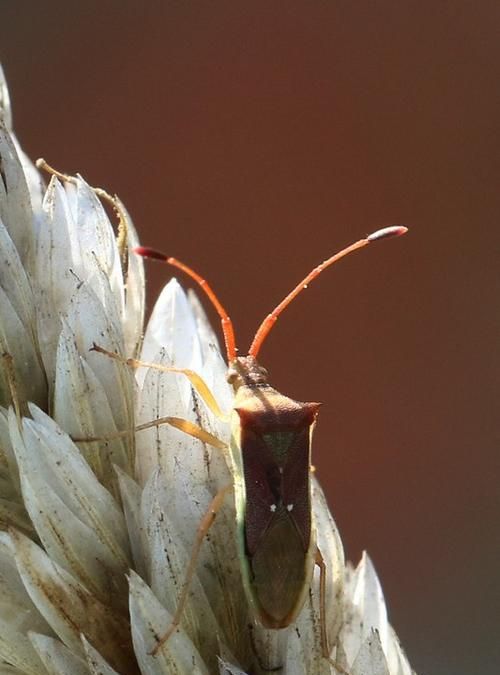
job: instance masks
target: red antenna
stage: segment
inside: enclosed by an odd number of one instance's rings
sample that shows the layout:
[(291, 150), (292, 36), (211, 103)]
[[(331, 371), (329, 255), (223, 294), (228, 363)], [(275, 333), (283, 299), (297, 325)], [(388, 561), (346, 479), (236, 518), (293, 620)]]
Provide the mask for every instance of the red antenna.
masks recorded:
[(324, 271), (328, 267), (334, 264), (349, 254), (364, 247), (372, 242), (391, 237), (403, 235), (409, 230), (404, 226), (391, 226), (375, 231), (367, 237), (356, 242), (343, 249), (323, 262), (315, 268), (286, 296), (264, 320), (259, 327), (255, 335), (249, 350), (249, 355), (256, 357), (269, 333), (272, 328), (275, 324), (279, 316), (298, 294), (309, 287), (307, 286)]
[(136, 253), (144, 257), (154, 259), (171, 265), (183, 271), (195, 281), (204, 291), (219, 315), (221, 322), (228, 362), (229, 363), (235, 359), (237, 355), (237, 351), (233, 324), (227, 312), (210, 286), (207, 281), (188, 266), (174, 258), (166, 255), (152, 248), (139, 246), (131, 249)]
[[(306, 289), (311, 281), (320, 275), (322, 271), (349, 254), (375, 241), (405, 234), (408, 229), (403, 226), (392, 226), (378, 230), (367, 237), (356, 242), (343, 249), (323, 262), (315, 268), (302, 280), (264, 320), (259, 327), (252, 342), (248, 354), (256, 358), (263, 343), (282, 312), (300, 292)], [(227, 355), (228, 364), (236, 358), (237, 352), (233, 324), (227, 312), (206, 280), (185, 264), (154, 249), (140, 246), (133, 249), (134, 252), (144, 257), (155, 259), (180, 269), (192, 278), (204, 291), (220, 317), (221, 321)]]

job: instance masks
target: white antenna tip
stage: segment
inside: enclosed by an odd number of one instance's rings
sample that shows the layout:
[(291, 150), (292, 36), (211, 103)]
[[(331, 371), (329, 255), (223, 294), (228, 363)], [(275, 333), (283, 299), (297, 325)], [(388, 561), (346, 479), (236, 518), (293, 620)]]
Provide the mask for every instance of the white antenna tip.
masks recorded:
[(391, 237), (400, 236), (404, 234), (408, 231), (408, 227), (402, 226), (397, 225), (395, 226), (391, 226), (380, 229), (374, 232), (367, 237), (368, 242), (372, 242)]

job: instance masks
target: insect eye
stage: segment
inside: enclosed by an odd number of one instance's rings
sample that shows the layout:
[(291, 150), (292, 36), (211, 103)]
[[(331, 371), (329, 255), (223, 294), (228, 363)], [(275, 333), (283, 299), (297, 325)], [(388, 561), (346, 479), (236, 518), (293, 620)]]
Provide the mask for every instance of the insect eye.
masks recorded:
[(238, 377), (239, 376), (236, 370), (232, 368), (230, 368), (227, 373), (226, 378), (227, 382), (230, 384), (234, 384)]

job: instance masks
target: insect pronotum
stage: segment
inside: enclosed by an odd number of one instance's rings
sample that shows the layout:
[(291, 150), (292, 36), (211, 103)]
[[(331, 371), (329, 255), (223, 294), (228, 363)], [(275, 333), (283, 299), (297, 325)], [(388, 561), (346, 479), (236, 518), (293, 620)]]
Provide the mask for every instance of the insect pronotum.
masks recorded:
[[(238, 356), (232, 320), (206, 281), (184, 263), (150, 248), (140, 247), (133, 249), (140, 255), (167, 263), (185, 272), (202, 288), (220, 317), (228, 361), (227, 379), (234, 389), (234, 400), (231, 412), (231, 455), (239, 556), (243, 586), (254, 616), (266, 629), (283, 629), (294, 622), (301, 610), (310, 587), (315, 564), (320, 565), (320, 591), (325, 588), (325, 567), (317, 545), (311, 505), (311, 437), (320, 404), (297, 402), (280, 393), (269, 385), (267, 371), (256, 361), (259, 351), (280, 314), (300, 292), (324, 270), (347, 255), (376, 241), (404, 234), (408, 229), (403, 226), (394, 226), (381, 229), (343, 249), (313, 269), (264, 320), (258, 329), (246, 356)], [(167, 632), (161, 637), (152, 653), (156, 653), (178, 626), (201, 544), (229, 488), (215, 495), (199, 531), (173, 621)], [(218, 409), (203, 382), (191, 371), (177, 369), (186, 374), (207, 404), (217, 415)], [(192, 428), (186, 428), (181, 421), (168, 418), (169, 422), (191, 434), (201, 436)], [(322, 624), (322, 644), (325, 657), (329, 659), (329, 653), (323, 619)], [(324, 596), (319, 605), (324, 609)]]

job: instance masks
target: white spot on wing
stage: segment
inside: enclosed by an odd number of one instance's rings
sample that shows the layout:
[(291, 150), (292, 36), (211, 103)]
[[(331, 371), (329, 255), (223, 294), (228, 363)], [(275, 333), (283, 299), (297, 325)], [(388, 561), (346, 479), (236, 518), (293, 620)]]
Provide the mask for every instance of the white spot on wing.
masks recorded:
[(271, 504), (270, 507), (271, 512), (275, 512), (277, 508), (276, 504)]
[(286, 510), (290, 512), (292, 511), (294, 506), (292, 502), (291, 504), (288, 504), (286, 508), (288, 509)]

